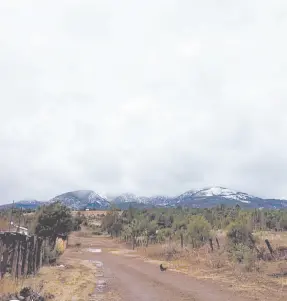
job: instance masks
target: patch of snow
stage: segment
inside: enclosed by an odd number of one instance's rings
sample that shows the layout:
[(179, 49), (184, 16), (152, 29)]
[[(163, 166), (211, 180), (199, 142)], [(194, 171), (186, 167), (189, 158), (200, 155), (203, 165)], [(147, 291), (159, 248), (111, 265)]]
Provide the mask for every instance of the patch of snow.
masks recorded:
[(240, 202), (245, 203), (252, 203), (250, 201), (242, 200), (240, 200)]

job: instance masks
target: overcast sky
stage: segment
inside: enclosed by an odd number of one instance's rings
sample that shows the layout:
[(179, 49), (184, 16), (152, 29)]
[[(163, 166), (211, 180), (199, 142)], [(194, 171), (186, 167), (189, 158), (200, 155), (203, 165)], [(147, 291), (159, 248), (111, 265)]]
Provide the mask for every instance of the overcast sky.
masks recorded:
[(147, 0), (143, 1), (127, 0), (78, 0), (22, 1), (0, 0), (0, 203), (29, 198), (45, 200), (64, 192), (81, 189), (90, 189), (103, 194), (130, 192), (144, 195), (161, 194), (176, 195), (190, 189), (218, 185), (265, 197), (287, 197), (287, 0)]

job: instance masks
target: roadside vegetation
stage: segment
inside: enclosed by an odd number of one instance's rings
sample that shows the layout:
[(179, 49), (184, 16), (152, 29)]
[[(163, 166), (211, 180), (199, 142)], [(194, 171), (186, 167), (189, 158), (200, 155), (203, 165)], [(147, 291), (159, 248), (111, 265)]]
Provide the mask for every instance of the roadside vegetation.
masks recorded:
[(126, 212), (111, 209), (102, 221), (102, 231), (106, 232), (113, 237), (126, 244), (147, 258), (161, 260), (168, 266), (200, 278), (213, 278), (229, 283), (229, 285), (246, 290), (247, 286), (254, 292), (259, 291), (264, 292), (263, 287), (270, 290), (270, 283), (274, 284), (274, 290), (278, 292), (278, 287), (282, 290), (287, 288), (287, 210), (266, 210), (262, 209), (244, 210), (239, 206), (231, 207), (221, 205), (214, 208), (204, 209), (191, 209), (185, 208), (138, 210), (130, 207)]
[[(80, 213), (73, 217), (71, 209), (57, 202), (46, 206), (44, 206), (38, 209), (34, 212), (26, 212), (23, 210), (17, 209), (2, 211), (0, 213), (0, 229), (3, 231), (8, 231), (10, 221), (12, 221), (14, 225), (27, 227), (29, 231), (29, 235), (35, 235), (44, 239), (43, 262), (45, 265), (55, 264), (60, 256), (64, 253), (67, 243), (67, 238), (72, 231), (79, 231), (84, 220)], [(16, 283), (7, 272), (4, 278), (0, 280), (0, 300), (10, 300), (12, 296), (17, 297), (22, 296), (26, 293), (28, 300), (47, 300), (52, 298), (52, 294), (41, 295), (38, 289), (28, 287), (24, 288), (22, 284), (24, 280), (18, 279)]]

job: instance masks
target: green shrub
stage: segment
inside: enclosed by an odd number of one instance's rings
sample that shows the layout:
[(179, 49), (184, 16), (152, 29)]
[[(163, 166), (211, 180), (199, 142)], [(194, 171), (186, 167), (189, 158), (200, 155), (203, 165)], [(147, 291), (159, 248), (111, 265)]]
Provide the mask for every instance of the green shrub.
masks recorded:
[(246, 246), (251, 250), (254, 246), (255, 239), (252, 234), (251, 229), (249, 225), (243, 222), (232, 222), (227, 228), (227, 241), (229, 245), (231, 248), (235, 245), (242, 244)]
[(236, 244), (238, 245), (234, 245), (232, 249), (229, 249), (230, 256), (233, 261), (237, 263), (242, 264), (243, 269), (248, 272), (249, 272), (253, 271), (256, 267), (256, 253), (255, 255), (254, 250), (251, 249), (247, 246), (243, 244)]
[(191, 241), (194, 248), (196, 248), (202, 246), (210, 237), (211, 226), (207, 220), (203, 216), (199, 215), (193, 215), (190, 220), (187, 229), (187, 234)]
[(243, 265), (245, 271), (251, 272), (256, 266), (256, 255), (254, 251), (255, 243), (255, 239), (251, 232), (251, 228), (248, 224), (243, 221), (238, 221), (240, 222), (235, 222), (230, 224), (227, 229), (227, 250), (229, 251), (230, 255), (234, 261)]

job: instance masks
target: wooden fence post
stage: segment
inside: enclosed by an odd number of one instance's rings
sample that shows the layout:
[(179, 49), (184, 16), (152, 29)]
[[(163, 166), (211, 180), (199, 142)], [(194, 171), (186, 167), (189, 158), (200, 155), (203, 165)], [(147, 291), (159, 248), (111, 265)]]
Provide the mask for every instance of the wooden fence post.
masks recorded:
[(11, 244), (12, 246), (12, 254), (10, 262), (11, 268), (11, 273), (12, 277), (16, 277), (17, 260), (18, 254), (18, 246), (19, 242), (16, 240), (14, 235), (13, 234), (13, 239)]
[(29, 249), (28, 266), (28, 271), (27, 273), (29, 274), (33, 274), (34, 272), (34, 259), (35, 255), (34, 257), (35, 251), (35, 236), (31, 236), (33, 237), (30, 237), (29, 242)]
[(265, 242), (271, 254), (272, 256), (274, 252), (268, 239), (265, 239)]
[(209, 238), (209, 242), (212, 253), (214, 251), (213, 246), (213, 242), (212, 238)]
[(180, 233), (180, 239), (181, 249), (183, 249), (184, 245), (183, 233)]
[(35, 275), (37, 272), (37, 261), (38, 257), (37, 259), (38, 255), (37, 257), (38, 249), (38, 240), (36, 236), (34, 236), (34, 247), (33, 254), (34, 252), (33, 261), (33, 274)]
[(132, 236), (132, 248), (134, 251), (135, 247), (135, 238), (136, 237)]
[(27, 276), (28, 266), (29, 247), (28, 241), (29, 242), (28, 238), (26, 237), (24, 241), (22, 247), (23, 245), (23, 252), (22, 265), (21, 272), (24, 277), (26, 277)]
[(35, 255), (36, 257), (36, 267), (37, 271), (39, 270), (42, 265), (42, 239), (37, 237), (37, 250)]
[(218, 238), (216, 236), (215, 240), (216, 238), (216, 241), (218, 249), (220, 249), (220, 246)]
[(43, 258), (43, 251), (44, 247), (43, 246), (44, 244), (43, 239), (41, 239), (40, 244), (39, 259), (39, 268), (43, 267), (42, 266)]
[(21, 266), (22, 264), (22, 251), (21, 253), (22, 249), (22, 240), (20, 236), (19, 238), (17, 251), (16, 268), (16, 273), (15, 275), (17, 279), (20, 275), (21, 277), (21, 270), (19, 266), (21, 261)]

